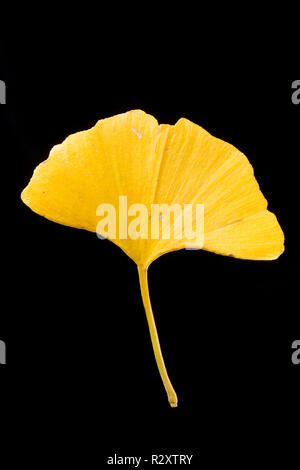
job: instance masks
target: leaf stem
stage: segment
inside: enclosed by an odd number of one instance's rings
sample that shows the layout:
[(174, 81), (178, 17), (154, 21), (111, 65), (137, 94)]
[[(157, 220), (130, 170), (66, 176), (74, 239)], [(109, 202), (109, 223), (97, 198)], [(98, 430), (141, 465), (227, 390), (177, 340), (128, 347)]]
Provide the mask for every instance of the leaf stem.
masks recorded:
[(172, 407), (177, 407), (177, 396), (175, 391), (168, 376), (164, 361), (162, 354), (157, 331), (154, 318), (150, 300), (149, 293), (147, 275), (147, 268), (142, 266), (138, 266), (139, 278), (142, 297), (145, 310), (150, 333), (152, 343), (157, 365), (165, 388), (167, 393), (169, 402)]

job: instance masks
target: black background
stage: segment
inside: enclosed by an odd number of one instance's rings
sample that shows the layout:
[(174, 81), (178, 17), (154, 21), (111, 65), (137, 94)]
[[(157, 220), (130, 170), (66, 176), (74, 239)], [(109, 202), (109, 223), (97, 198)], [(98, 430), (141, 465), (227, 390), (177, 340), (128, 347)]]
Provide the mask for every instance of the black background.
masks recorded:
[[(86, 436), (85, 457), (101, 464), (111, 454), (148, 456), (152, 453), (194, 453), (198, 467), (207, 455), (213, 467), (218, 458), (233, 463), (237, 462), (237, 449), (242, 449), (254, 463), (262, 450), (261, 462), (280, 455), (280, 432), (291, 433), (291, 423), (297, 421), (300, 367), (291, 364), (292, 342), (300, 337), (299, 302), (296, 268), (299, 264), (297, 232), (298, 222), (298, 189), (296, 168), (299, 157), (299, 130), (300, 106), (292, 105), (292, 80), (248, 70), (210, 70), (177, 50), (177, 60), (158, 55), (159, 44), (152, 44), (147, 53), (132, 45), (107, 49), (75, 38), (55, 41), (22, 40), (2, 47), (2, 77), (7, 83), (7, 106), (1, 106), (2, 130), (1, 140), (6, 146), (2, 155), (2, 236), (3, 305), (0, 321), (0, 338), (7, 343), (7, 365), (1, 368), (1, 387), (8, 392), (15, 410), (26, 417), (19, 429), (24, 433), (28, 422), (34, 421), (37, 430), (50, 421), (55, 427), (55, 442), (79, 457)], [(181, 251), (164, 255), (149, 268), (150, 295), (168, 371), (180, 400), (177, 410), (169, 407), (154, 359), (139, 289), (136, 266), (118, 247), (89, 233), (55, 224), (33, 213), (20, 201), (20, 194), (38, 163), (46, 158), (51, 148), (71, 133), (92, 127), (98, 119), (137, 108), (153, 114), (159, 122), (173, 124), (183, 116), (202, 126), (214, 135), (231, 143), (245, 153), (254, 167), (256, 177), (272, 211), (276, 214), (286, 236), (286, 251), (278, 260), (271, 262), (253, 262), (224, 257), (202, 251)], [(74, 437), (68, 445), (64, 432), (69, 438), (73, 431)]]

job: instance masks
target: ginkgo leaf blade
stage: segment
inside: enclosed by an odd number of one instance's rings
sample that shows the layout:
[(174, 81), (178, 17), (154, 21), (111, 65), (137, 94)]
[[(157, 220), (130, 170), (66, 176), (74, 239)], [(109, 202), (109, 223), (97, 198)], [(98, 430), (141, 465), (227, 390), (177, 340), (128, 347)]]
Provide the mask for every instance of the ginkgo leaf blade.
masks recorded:
[(203, 249), (224, 255), (231, 256), (238, 258), (252, 260), (273, 260), (278, 258), (284, 251), (284, 236), (282, 231), (274, 214), (268, 211), (262, 211), (244, 219), (207, 233), (206, 234)]
[[(152, 205), (173, 205), (204, 205), (203, 239), (190, 240), (185, 232), (181, 238), (147, 237), (122, 237), (120, 230), (114, 237), (107, 236), (137, 263), (142, 295), (156, 360), (171, 406), (177, 406), (177, 397), (167, 373), (161, 351), (148, 292), (147, 269), (153, 260), (166, 253), (184, 248), (200, 248), (220, 254), (249, 260), (274, 260), (284, 251), (284, 235), (274, 214), (267, 210), (268, 205), (254, 176), (253, 168), (244, 154), (230, 144), (214, 137), (201, 127), (182, 117), (175, 125), (159, 125), (154, 117), (140, 110), (136, 110), (101, 120), (92, 129), (73, 134), (51, 150), (49, 157), (36, 168), (30, 182), (21, 195), (23, 201), (35, 212), (57, 223), (104, 234), (98, 227), (98, 206), (102, 204), (111, 205), (116, 211), (117, 221), (122, 211), (119, 205), (120, 197), (126, 197), (128, 207), (137, 203), (146, 208), (148, 224), (153, 222)], [(175, 233), (175, 228), (179, 218), (175, 216), (166, 220), (161, 213), (157, 213), (168, 230)], [(198, 221), (193, 212), (192, 225), (194, 230)]]

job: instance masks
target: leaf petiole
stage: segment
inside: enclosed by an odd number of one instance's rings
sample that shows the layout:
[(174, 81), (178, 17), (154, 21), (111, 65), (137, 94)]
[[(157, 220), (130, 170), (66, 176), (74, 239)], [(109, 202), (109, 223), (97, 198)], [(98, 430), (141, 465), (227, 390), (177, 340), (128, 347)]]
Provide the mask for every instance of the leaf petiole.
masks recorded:
[(177, 407), (178, 402), (176, 393), (172, 385), (167, 372), (162, 354), (158, 335), (156, 327), (150, 300), (149, 293), (147, 275), (147, 268), (142, 266), (138, 266), (139, 278), (140, 285), (143, 302), (145, 310), (150, 333), (152, 343), (156, 361), (163, 383), (167, 393), (169, 402), (172, 407)]

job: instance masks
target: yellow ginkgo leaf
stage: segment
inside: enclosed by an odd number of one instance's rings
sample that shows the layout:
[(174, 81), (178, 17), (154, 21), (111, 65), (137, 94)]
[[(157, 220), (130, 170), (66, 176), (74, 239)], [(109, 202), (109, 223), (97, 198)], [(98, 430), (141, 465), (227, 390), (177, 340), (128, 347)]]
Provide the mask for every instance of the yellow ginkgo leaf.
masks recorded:
[[(274, 260), (284, 251), (284, 236), (275, 216), (267, 210), (267, 203), (255, 179), (252, 167), (245, 156), (233, 146), (212, 136), (202, 128), (186, 119), (181, 119), (174, 125), (159, 125), (154, 117), (139, 110), (135, 110), (99, 121), (92, 129), (71, 135), (61, 144), (52, 148), (48, 159), (37, 167), (30, 182), (22, 193), (22, 200), (35, 212), (58, 223), (95, 232), (113, 241), (137, 264), (142, 295), (157, 363), (171, 406), (177, 406), (177, 398), (167, 374), (160, 347), (150, 302), (147, 281), (147, 270), (151, 262), (165, 253), (184, 248), (200, 248), (224, 255), (253, 260)], [(190, 222), (189, 231), (183, 231), (182, 224)]]

